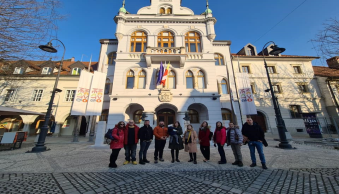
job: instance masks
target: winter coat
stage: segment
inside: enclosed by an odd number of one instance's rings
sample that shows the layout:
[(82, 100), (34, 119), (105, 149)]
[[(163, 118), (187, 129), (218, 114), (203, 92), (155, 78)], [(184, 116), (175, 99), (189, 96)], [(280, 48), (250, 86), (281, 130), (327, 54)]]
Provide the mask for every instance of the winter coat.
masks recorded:
[[(242, 144), (243, 142), (243, 137), (241, 132), (240, 129), (231, 128), (227, 128), (227, 145), (234, 144)], [(238, 140), (236, 140), (236, 135), (238, 136)]]
[[(184, 149), (183, 143), (181, 135), (183, 134), (182, 129), (182, 127), (180, 126), (176, 128), (174, 127), (170, 127), (168, 128), (168, 132), (171, 137), (169, 138), (173, 138), (172, 141), (169, 142), (169, 147), (167, 148), (172, 149), (176, 149), (180, 150)], [(178, 137), (178, 140), (179, 144), (175, 141), (173, 136), (171, 135), (170, 135), (173, 131), (174, 128), (177, 131), (175, 132)]]
[[(124, 140), (124, 144), (127, 145), (128, 143), (128, 138), (129, 124), (127, 124), (124, 130), (124, 135), (125, 139)], [(138, 142), (138, 134), (139, 128), (138, 126), (134, 124), (135, 136), (135, 144), (139, 143)]]
[(140, 142), (153, 140), (153, 130), (151, 126), (148, 126), (144, 125), (144, 126), (140, 128), (138, 133), (138, 137), (140, 140)]
[(154, 128), (153, 133), (155, 135), (155, 139), (160, 140), (162, 139), (160, 138), (165, 136), (166, 137), (170, 136), (168, 134), (168, 128), (164, 127), (163, 128), (159, 126), (158, 126)]
[(213, 137), (215, 143), (217, 143), (223, 145), (226, 143), (226, 129), (227, 128), (223, 127), (219, 130), (215, 129), (214, 135), (214, 139)]
[[(192, 130), (190, 138), (191, 138), (191, 143), (186, 144), (185, 142), (185, 148), (184, 147), (185, 152), (194, 153), (198, 152), (197, 151), (197, 147), (196, 140), (198, 139), (197, 132), (196, 134), (195, 130)], [(184, 135), (183, 136), (183, 142), (187, 141), (185, 140), (186, 134), (187, 133), (189, 133), (189, 131), (185, 131)]]
[(242, 130), (242, 134), (248, 138), (250, 142), (251, 141), (256, 141), (260, 140), (261, 141), (265, 141), (265, 136), (264, 132), (258, 124), (254, 122), (253, 125), (249, 125), (247, 122), (243, 125)]
[(211, 133), (209, 128), (208, 127), (205, 131), (200, 129), (199, 128), (199, 133), (198, 135), (201, 147), (202, 146), (210, 146), (210, 138), (209, 140), (210, 133)]
[(111, 141), (110, 145), (110, 149), (119, 149), (124, 147), (124, 129), (120, 129), (116, 126), (112, 131), (112, 136), (115, 138), (113, 139), (115, 140)]

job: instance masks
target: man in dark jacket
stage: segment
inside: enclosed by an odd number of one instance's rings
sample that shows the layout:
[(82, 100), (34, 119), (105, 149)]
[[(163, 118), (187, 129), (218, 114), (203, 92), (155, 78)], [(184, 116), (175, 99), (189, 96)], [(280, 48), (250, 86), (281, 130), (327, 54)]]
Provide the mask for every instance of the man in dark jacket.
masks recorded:
[(135, 125), (133, 120), (129, 120), (129, 121), (124, 131), (124, 140), (125, 158), (125, 162), (122, 164), (124, 165), (128, 164), (132, 159), (132, 165), (137, 165), (136, 158), (136, 152), (138, 140), (138, 135), (139, 127), (136, 125)]
[(151, 126), (149, 125), (150, 123), (150, 121), (145, 119), (144, 126), (140, 128), (138, 134), (138, 138), (140, 139), (140, 143), (139, 160), (139, 164), (145, 165), (143, 164), (148, 163), (150, 163), (149, 162), (146, 157), (147, 157), (147, 151), (153, 139), (153, 130)]
[(253, 121), (251, 118), (247, 118), (245, 123), (242, 128), (242, 133), (244, 137), (244, 139), (247, 139), (251, 157), (252, 163), (249, 167), (254, 167), (256, 166), (256, 162), (255, 149), (256, 148), (258, 152), (262, 165), (262, 169), (267, 169), (266, 164), (265, 157), (263, 151), (263, 142), (265, 141), (264, 136), (265, 138), (264, 132), (261, 128), (257, 123), (253, 123)]

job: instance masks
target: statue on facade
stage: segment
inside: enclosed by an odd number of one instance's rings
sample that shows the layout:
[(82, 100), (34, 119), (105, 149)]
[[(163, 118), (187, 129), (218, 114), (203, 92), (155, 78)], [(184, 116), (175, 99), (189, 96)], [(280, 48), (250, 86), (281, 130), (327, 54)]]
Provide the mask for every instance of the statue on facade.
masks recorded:
[(186, 121), (190, 121), (190, 118), (188, 112), (185, 112), (185, 117), (183, 119)]

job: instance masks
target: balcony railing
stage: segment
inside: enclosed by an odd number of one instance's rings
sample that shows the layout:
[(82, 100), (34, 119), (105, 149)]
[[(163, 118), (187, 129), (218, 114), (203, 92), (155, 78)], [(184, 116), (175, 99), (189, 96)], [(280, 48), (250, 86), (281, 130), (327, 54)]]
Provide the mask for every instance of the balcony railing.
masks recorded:
[(185, 48), (183, 47), (147, 47), (146, 52), (146, 54), (186, 54)]

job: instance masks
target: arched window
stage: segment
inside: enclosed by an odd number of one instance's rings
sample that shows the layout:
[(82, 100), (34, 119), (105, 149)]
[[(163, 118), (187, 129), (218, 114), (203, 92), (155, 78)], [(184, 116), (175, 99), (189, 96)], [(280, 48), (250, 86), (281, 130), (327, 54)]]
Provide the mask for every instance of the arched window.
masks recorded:
[(194, 87), (193, 82), (194, 84), (193, 79), (194, 81), (193, 73), (191, 71), (187, 71), (186, 74), (186, 88), (189, 89), (193, 89)]
[(168, 88), (171, 89), (175, 89), (176, 87), (176, 76), (174, 71), (170, 71), (168, 77)]
[(142, 116), (143, 111), (142, 110), (138, 110), (134, 112), (133, 119), (136, 124), (140, 124)]
[(80, 68), (73, 68), (72, 71), (72, 73), (70, 74), (75, 75), (80, 75), (82, 69)]
[(215, 60), (215, 65), (224, 65), (224, 60), (222, 55), (217, 53), (216, 54), (215, 52), (214, 57), (216, 61)]
[(222, 115), (222, 120), (228, 120), (232, 122), (232, 118), (233, 120), (232, 115), (232, 114), (230, 110), (226, 109), (221, 109)]
[(116, 58), (116, 52), (112, 52), (108, 54), (108, 64), (110, 64), (114, 65), (115, 63), (115, 61), (114, 61)]
[(145, 71), (141, 71), (138, 76), (138, 89), (145, 89), (146, 81), (146, 75)]
[(167, 14), (172, 14), (172, 8), (167, 8)]
[(134, 87), (134, 75), (133, 71), (130, 70), (127, 74), (127, 78), (126, 89), (133, 89)]
[(165, 14), (165, 8), (160, 8), (160, 14)]
[(100, 121), (107, 121), (108, 119), (109, 110), (105, 109), (107, 110), (103, 110), (100, 117)]
[(188, 112), (190, 119), (190, 123), (199, 123), (199, 115), (197, 111), (192, 109), (189, 109)]
[(221, 84), (221, 90), (222, 94), (228, 94), (228, 88), (227, 83), (225, 79), (222, 79)]
[(203, 72), (201, 71), (199, 71), (198, 74), (198, 88), (201, 89), (205, 89), (206, 88), (205, 81), (205, 77)]
[(185, 41), (186, 51), (189, 52), (201, 52), (201, 46), (200, 35), (196, 32), (187, 32), (185, 36)]
[(111, 82), (109, 78), (106, 79), (104, 94), (110, 94), (111, 88)]
[(163, 31), (158, 34), (158, 47), (174, 47), (174, 37), (172, 33), (168, 31)]
[(135, 31), (137, 32), (132, 33), (131, 38), (131, 47), (130, 51), (133, 52), (144, 52), (146, 51), (147, 41), (147, 34), (145, 32), (139, 31)]

